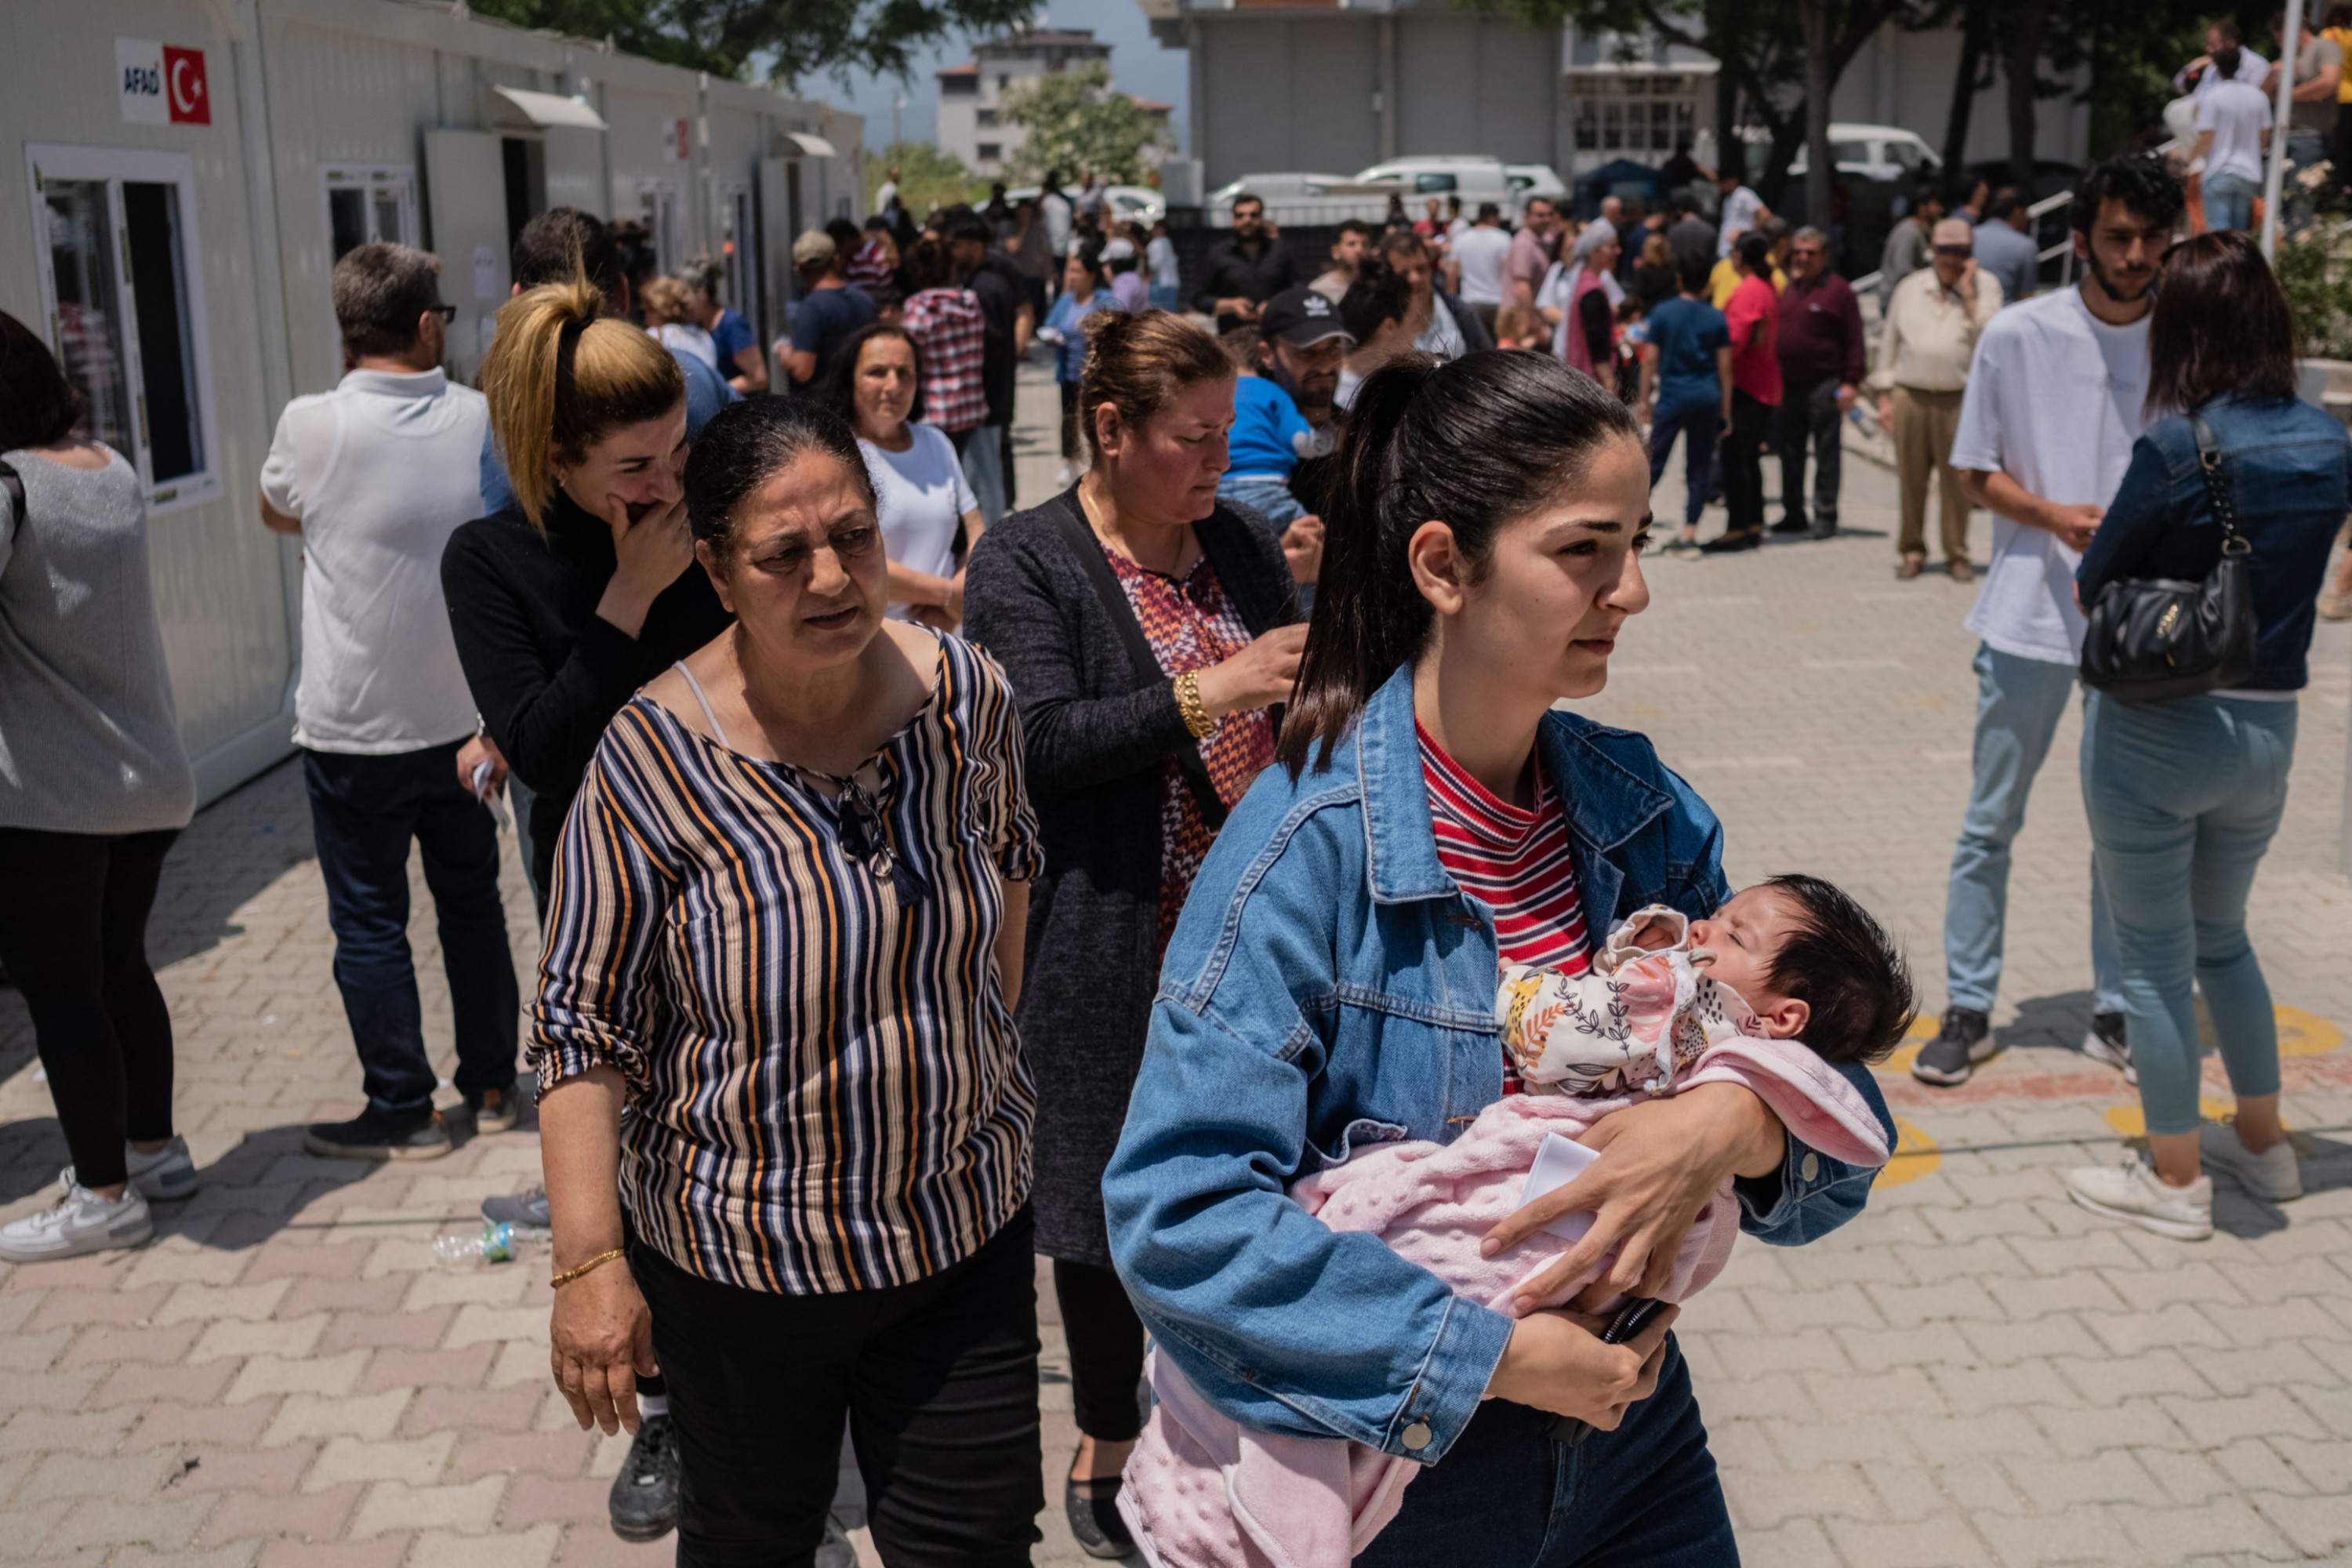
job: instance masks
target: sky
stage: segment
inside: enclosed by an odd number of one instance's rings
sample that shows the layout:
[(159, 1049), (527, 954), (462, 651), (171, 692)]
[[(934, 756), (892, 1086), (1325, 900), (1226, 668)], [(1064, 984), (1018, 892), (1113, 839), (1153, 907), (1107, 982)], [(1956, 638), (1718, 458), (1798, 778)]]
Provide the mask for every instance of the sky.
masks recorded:
[[(1041, 7), (1053, 26), (1092, 29), (1097, 38), (1115, 45), (1109, 66), (1119, 90), (1174, 104), (1171, 127), (1180, 147), (1189, 145), (1188, 57), (1183, 49), (1163, 47), (1152, 40), (1146, 19), (1133, 0), (1055, 0)], [(847, 92), (831, 78), (813, 78), (802, 82), (800, 90), (866, 117), (865, 145), (876, 149), (891, 141), (893, 98), (903, 91), (908, 102), (899, 115), (903, 136), (908, 141), (933, 141), (936, 135), (937, 69), (971, 58), (971, 37), (959, 37), (916, 60), (910, 82), (860, 72), (851, 78)]]

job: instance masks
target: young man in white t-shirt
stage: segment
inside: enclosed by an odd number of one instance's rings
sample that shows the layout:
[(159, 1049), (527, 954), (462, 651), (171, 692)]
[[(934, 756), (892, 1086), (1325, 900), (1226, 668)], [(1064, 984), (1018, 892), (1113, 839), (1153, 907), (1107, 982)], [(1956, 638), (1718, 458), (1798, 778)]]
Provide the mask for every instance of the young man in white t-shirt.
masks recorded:
[[(435, 903), (452, 1005), (458, 1089), (479, 1131), (513, 1126), (519, 996), (499, 887), (498, 827), (485, 801), (503, 782), (504, 765), (477, 735), (478, 713), (454, 647), (439, 569), (452, 531), (482, 513), (478, 460), (488, 426), (487, 400), (441, 370), (447, 308), (439, 303), (437, 258), (410, 247), (376, 243), (357, 247), (336, 265), (331, 287), (348, 370), (334, 392), (294, 399), (284, 410), (260, 478), (262, 521), (303, 542), (302, 665), (295, 713), (331, 925), (338, 940), (333, 969), (363, 1073), (367, 1109), (355, 1120), (310, 1126), (303, 1145), (313, 1155), (375, 1160), (436, 1158), (452, 1146), (433, 1100), (437, 1077), (425, 1047), (419, 995), (407, 937), (410, 844), (418, 845)], [(479, 763), (490, 764), (478, 797), (471, 775)]]
[[(1982, 639), (1974, 665), (1980, 684), (1971, 795), (1951, 867), (1944, 928), (1948, 1003), (1939, 1031), (1914, 1060), (1914, 1076), (1933, 1085), (1958, 1085), (1997, 1049), (1989, 1024), (2000, 977), (2011, 846), (2023, 821), (2028, 795), (2075, 686), (2084, 621), (2074, 595), (2074, 567), (2126, 471), (2147, 388), (2147, 337), (2156, 268), (2185, 205), (2179, 186), (2158, 156), (2150, 155), (2098, 164), (2075, 189), (2074, 243), (2086, 270), (2079, 288), (2039, 295), (1995, 314), (1978, 342), (1950, 460), (1971, 500), (1994, 513), (1991, 564), (1965, 625)], [(2084, 1050), (2129, 1072), (2115, 931), (2095, 862), (2090, 900), (2095, 1017)]]
[(2271, 140), (2273, 114), (2271, 102), (2257, 87), (2235, 79), (2241, 51), (2233, 46), (2220, 50), (2210, 66), (2218, 83), (2209, 91), (2200, 91), (2195, 100), (2196, 139), (2189, 162), (2202, 161), (2200, 192), (2209, 230), (2215, 231), (2250, 228), (2253, 199), (2263, 180), (2263, 157)]
[(1500, 226), (1500, 205), (1486, 202), (1478, 208), (1475, 224), (1454, 240), (1449, 247), (1446, 264), (1453, 275), (1454, 292), (1474, 310), (1491, 334), (1503, 299), (1505, 262), (1512, 247), (1513, 237)]

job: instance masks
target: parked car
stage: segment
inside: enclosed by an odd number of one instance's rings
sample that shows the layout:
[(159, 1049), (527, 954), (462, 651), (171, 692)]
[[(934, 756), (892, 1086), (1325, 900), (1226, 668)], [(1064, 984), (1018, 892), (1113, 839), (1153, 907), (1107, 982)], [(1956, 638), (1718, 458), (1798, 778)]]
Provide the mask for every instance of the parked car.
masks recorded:
[[(1148, 225), (1165, 216), (1165, 205), (1159, 192), (1148, 186), (1111, 185), (1105, 188), (1107, 200), (1119, 226), (1137, 220)], [(1023, 186), (1006, 190), (1007, 203), (1015, 205), (1024, 200), (1034, 199), (1042, 195), (1042, 186)], [(1075, 186), (1065, 186), (1063, 192), (1066, 198), (1075, 195)]]

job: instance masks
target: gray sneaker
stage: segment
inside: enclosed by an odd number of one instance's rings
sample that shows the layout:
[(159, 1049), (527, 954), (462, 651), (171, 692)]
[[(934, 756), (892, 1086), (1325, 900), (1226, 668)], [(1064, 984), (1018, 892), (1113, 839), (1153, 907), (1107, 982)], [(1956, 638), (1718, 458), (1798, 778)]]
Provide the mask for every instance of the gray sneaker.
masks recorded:
[[(196, 1187), (196, 1173), (184, 1137), (174, 1135), (162, 1150), (146, 1154), (125, 1143), (126, 1179), (149, 1203), (176, 1201), (192, 1195)], [(69, 1189), (77, 1183), (75, 1167), (68, 1165), (60, 1173), (60, 1184)]]
[(64, 1197), (48, 1208), (0, 1227), (0, 1258), (14, 1263), (47, 1261), (139, 1246), (152, 1238), (152, 1222), (146, 1199), (133, 1187), (127, 1186), (121, 1199), (110, 1201), (76, 1184), (68, 1186)]
[(536, 1185), (520, 1194), (494, 1195), (483, 1200), (480, 1208), (486, 1221), (546, 1229), (551, 1226), (550, 1206), (544, 1185)]
[(2292, 1142), (2284, 1139), (2258, 1154), (2246, 1148), (2231, 1127), (2207, 1121), (2200, 1127), (2200, 1158), (2207, 1168), (2228, 1176), (2252, 1196), (2273, 1203), (2292, 1202), (2305, 1194)]

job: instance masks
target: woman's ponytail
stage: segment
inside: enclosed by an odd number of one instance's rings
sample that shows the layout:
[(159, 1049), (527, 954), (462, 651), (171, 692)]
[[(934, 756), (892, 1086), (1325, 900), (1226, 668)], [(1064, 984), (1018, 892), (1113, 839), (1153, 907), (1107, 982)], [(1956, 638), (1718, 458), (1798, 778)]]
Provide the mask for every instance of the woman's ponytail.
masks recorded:
[(498, 313), (495, 337), (479, 376), (488, 407), (491, 429), (517, 502), (526, 518), (540, 527), (554, 491), (553, 463), (582, 461), (588, 448), (615, 427), (666, 416), (685, 398), (684, 376), (667, 350), (625, 321), (601, 318), (605, 297), (583, 274), (541, 286), (512, 298)]
[(1484, 574), (1499, 528), (1558, 496), (1610, 438), (1641, 439), (1631, 412), (1591, 377), (1541, 353), (1490, 350), (1445, 364), (1418, 353), (1402, 355), (1376, 370), (1357, 391), (1324, 510), (1325, 545), (1316, 602), (1296, 691), (1284, 721), (1276, 754), (1295, 777), (1310, 764), (1324, 767), (1374, 692), (1426, 645), (1435, 612), (1413, 583), (1407, 553), (1412, 535), (1428, 521), (1450, 525), (1457, 556), (1473, 574)]

